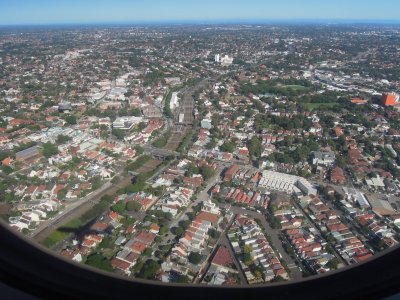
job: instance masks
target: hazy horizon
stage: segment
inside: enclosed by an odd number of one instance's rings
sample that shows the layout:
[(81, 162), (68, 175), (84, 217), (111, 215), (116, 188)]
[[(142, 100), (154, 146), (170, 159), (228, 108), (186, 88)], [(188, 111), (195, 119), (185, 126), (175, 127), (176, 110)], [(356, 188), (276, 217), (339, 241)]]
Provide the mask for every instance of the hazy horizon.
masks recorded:
[(251, 26), (264, 25), (400, 25), (400, 20), (364, 19), (366, 20), (358, 19), (353, 20), (347, 19), (219, 19), (213, 20), (160, 20), (136, 21), (104, 21), (82, 22), (59, 22), (37, 23), (0, 24), (0, 27), (33, 27), (56, 26), (159, 26), (202, 25), (247, 25)]

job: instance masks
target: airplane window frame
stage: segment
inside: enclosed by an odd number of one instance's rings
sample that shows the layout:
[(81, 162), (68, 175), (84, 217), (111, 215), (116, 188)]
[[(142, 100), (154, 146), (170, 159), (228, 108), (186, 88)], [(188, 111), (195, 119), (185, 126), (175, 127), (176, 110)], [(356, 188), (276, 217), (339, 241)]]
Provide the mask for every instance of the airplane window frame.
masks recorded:
[(0, 282), (21, 291), (34, 296), (44, 298), (92, 299), (131, 299), (134, 295), (139, 298), (154, 299), (177, 299), (183, 297), (193, 299), (201, 298), (216, 299), (235, 297), (250, 297), (254, 299), (278, 298), (284, 299), (380, 299), (391, 296), (399, 292), (400, 288), (400, 269), (398, 265), (400, 254), (400, 246), (388, 249), (376, 255), (370, 260), (321, 275), (304, 278), (283, 283), (276, 283), (265, 286), (255, 285), (250, 287), (230, 286), (212, 286), (188, 284), (172, 284), (136, 279), (131, 279), (92, 268), (66, 259), (10, 229), (5, 222), (0, 221), (0, 234), (2, 241), (0, 248)]

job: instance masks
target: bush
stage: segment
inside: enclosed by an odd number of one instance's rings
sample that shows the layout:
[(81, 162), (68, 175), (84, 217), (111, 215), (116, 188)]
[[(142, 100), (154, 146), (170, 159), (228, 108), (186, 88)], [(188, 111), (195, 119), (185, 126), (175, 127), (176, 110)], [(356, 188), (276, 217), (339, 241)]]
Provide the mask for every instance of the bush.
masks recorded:
[(199, 264), (201, 261), (203, 257), (202, 255), (196, 252), (192, 252), (190, 253), (188, 258), (190, 263), (195, 264)]
[(126, 204), (125, 210), (126, 209), (128, 211), (133, 211), (137, 212), (141, 209), (141, 205), (138, 202), (134, 201), (128, 201)]
[(155, 261), (150, 259), (146, 261), (141, 269), (138, 277), (146, 279), (153, 279), (160, 267), (160, 265)]
[(152, 158), (151, 157), (150, 155), (143, 155), (139, 157), (133, 162), (128, 165), (127, 164), (126, 171), (133, 171), (139, 168), (143, 165)]
[(58, 154), (59, 151), (58, 150), (57, 146), (49, 142), (43, 144), (43, 155), (47, 158), (48, 158), (54, 155)]
[(109, 205), (112, 203), (113, 199), (110, 195), (106, 195), (102, 197), (100, 202), (95, 205), (92, 209), (83, 214), (80, 218), (80, 219), (82, 222), (83, 223), (90, 221), (97, 217), (107, 209), (108, 209)]
[(70, 125), (74, 125), (77, 124), (77, 121), (75, 116), (73, 115), (69, 115), (65, 117), (65, 121)]
[(165, 146), (168, 142), (168, 141), (171, 136), (171, 130), (168, 130), (164, 135), (155, 140), (152, 144), (153, 146), (157, 148), (161, 148)]
[(116, 213), (122, 214), (125, 210), (125, 203), (122, 201), (120, 201), (118, 202), (111, 207), (113, 211), (118, 212)]
[(42, 243), (46, 247), (50, 248), (58, 243), (63, 240), (64, 240), (76, 230), (78, 230), (82, 225), (82, 223), (80, 219), (74, 219), (63, 226), (52, 232)]
[(111, 261), (105, 257), (99, 254), (91, 254), (87, 259), (85, 263), (88, 265), (93, 266), (93, 267), (107, 271), (112, 271)]
[(176, 278), (176, 283), (190, 283), (190, 280), (188, 276), (184, 275), (178, 275), (177, 280)]

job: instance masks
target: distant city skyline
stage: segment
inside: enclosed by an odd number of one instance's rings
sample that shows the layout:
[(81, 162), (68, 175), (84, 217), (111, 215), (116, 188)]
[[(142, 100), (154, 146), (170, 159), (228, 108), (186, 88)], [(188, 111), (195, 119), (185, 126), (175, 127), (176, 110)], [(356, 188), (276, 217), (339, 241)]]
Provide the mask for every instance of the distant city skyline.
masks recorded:
[(329, 2), (317, 0), (282, 0), (278, 1), (260, 0), (205, 0), (201, 1), (179, 0), (161, 0), (143, 1), (115, 0), (111, 1), (101, 0), (62, 0), (58, 1), (48, 0), (2, 0), (0, 4), (0, 25), (83, 24), (108, 23), (165, 23), (174, 22), (191, 23), (208, 22), (212, 23), (219, 22), (240, 22), (313, 21), (317, 22), (326, 20), (340, 22), (352, 21), (357, 22), (381, 22), (400, 23), (399, 13), (400, 9), (400, 1), (394, 0), (373, 1), (369, 0), (338, 0)]

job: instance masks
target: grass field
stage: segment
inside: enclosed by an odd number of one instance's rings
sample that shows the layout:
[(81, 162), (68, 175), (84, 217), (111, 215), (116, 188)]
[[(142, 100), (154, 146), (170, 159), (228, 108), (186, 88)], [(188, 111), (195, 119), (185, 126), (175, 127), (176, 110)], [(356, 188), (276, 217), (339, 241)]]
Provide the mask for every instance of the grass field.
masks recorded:
[(61, 241), (64, 240), (82, 225), (82, 221), (79, 219), (75, 219), (61, 227), (53, 231), (42, 243), (45, 246), (49, 248)]
[(282, 86), (282, 88), (287, 89), (291, 89), (296, 91), (303, 92), (309, 91), (309, 89), (310, 88), (299, 85), (284, 85), (286, 86)]
[(338, 103), (304, 103), (305, 108), (310, 111), (318, 109), (322, 109), (322, 110), (326, 109), (330, 109), (338, 105)]

